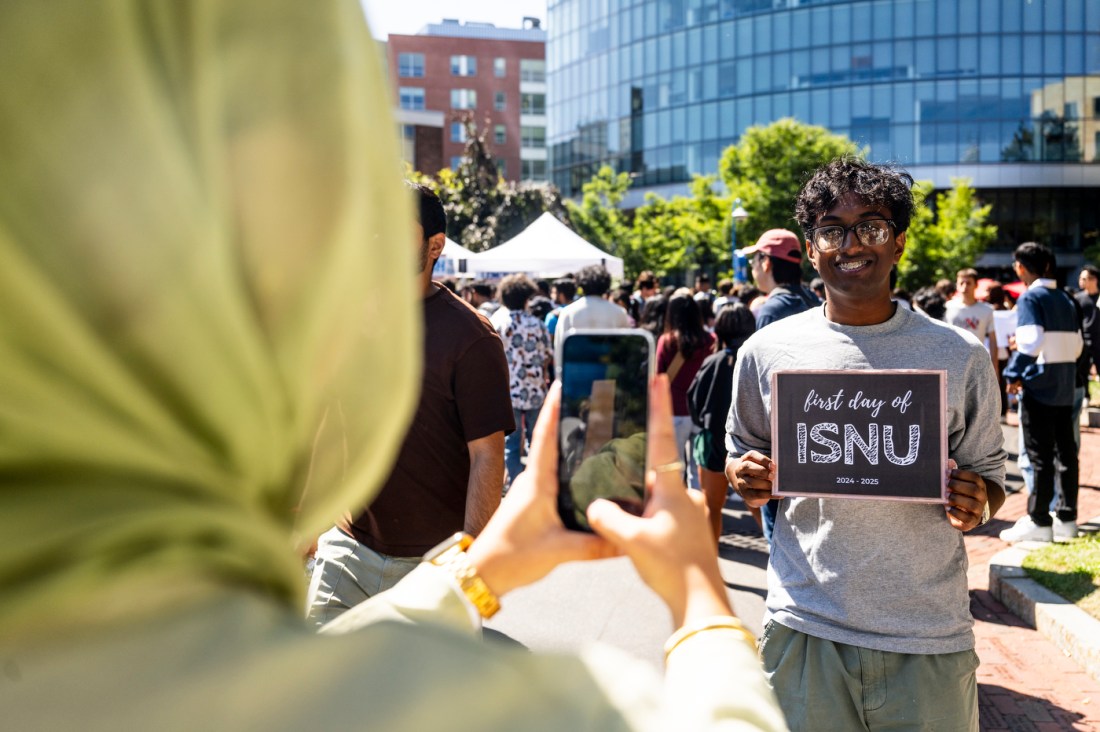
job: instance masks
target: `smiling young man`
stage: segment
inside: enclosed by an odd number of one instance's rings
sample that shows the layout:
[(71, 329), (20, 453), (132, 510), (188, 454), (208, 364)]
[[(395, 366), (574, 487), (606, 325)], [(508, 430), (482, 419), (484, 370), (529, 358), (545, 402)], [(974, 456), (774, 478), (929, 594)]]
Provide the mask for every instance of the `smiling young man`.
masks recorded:
[(792, 729), (820, 729), (824, 718), (832, 728), (977, 730), (976, 658), (966, 578), (967, 558), (961, 534), (985, 522), (1003, 503), (1004, 449), (998, 422), (998, 382), (986, 349), (949, 326), (897, 306), (891, 298), (890, 271), (903, 255), (906, 230), (914, 207), (910, 176), (890, 168), (845, 157), (818, 169), (799, 194), (795, 215), (806, 235), (808, 257), (826, 285), (826, 305), (779, 321), (750, 338), (740, 351), (727, 430), (727, 477), (750, 507), (767, 502), (776, 470), (771, 455), (771, 372), (784, 369), (858, 370), (877, 369), (926, 369), (947, 371), (946, 426), (949, 457), (958, 465), (949, 471), (947, 505), (876, 500), (785, 498), (780, 503), (768, 569), (768, 597), (760, 656)]

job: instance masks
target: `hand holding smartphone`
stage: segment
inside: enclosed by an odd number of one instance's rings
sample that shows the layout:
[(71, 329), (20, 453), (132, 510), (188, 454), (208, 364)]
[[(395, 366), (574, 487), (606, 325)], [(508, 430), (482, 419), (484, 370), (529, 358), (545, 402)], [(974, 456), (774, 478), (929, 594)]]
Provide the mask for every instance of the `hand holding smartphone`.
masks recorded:
[(558, 511), (566, 528), (592, 532), (586, 516), (587, 507), (598, 498), (611, 500), (634, 515), (641, 515), (646, 501), (645, 488), (649, 384), (654, 370), (654, 342), (648, 331), (637, 329), (569, 331), (561, 341), (557, 355), (558, 377), (562, 385), (558, 439), (559, 450), (558, 471)]

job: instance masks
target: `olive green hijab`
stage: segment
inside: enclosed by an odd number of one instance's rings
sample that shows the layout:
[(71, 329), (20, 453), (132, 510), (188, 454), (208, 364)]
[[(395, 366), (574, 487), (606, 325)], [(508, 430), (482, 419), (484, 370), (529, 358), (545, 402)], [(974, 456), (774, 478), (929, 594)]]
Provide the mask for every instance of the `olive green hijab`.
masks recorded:
[(209, 583), (251, 587), (294, 604), (305, 588), (295, 542), (324, 530), (340, 511), (363, 506), (388, 472), (413, 408), (418, 384), (420, 330), (414, 279), (413, 211), (401, 181), (396, 138), (378, 56), (355, 0), (113, 0), (12, 0), (0, 4), (0, 529), (0, 637), (41, 635), (73, 622), (127, 615)]

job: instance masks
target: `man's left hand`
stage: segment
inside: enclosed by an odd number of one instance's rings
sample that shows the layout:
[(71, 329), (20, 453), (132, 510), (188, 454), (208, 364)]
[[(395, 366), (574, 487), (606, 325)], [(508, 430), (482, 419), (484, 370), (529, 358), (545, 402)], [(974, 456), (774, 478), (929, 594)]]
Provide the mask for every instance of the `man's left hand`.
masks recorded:
[(975, 472), (958, 468), (953, 458), (949, 461), (948, 482), (948, 503), (945, 507), (948, 519), (952, 526), (961, 531), (969, 531), (980, 525), (985, 507), (989, 501), (986, 485), (982, 476)]

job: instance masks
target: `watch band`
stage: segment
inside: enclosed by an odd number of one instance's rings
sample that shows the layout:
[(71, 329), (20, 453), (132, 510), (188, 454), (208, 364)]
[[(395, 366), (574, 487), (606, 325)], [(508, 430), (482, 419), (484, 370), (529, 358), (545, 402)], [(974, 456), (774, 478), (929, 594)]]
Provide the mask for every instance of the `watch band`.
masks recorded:
[(469, 601), (474, 605), (481, 617), (487, 619), (500, 610), (500, 603), (498, 598), (483, 580), (469, 561), (466, 550), (473, 542), (473, 537), (463, 532), (458, 532), (425, 554), (424, 560), (449, 572)]

